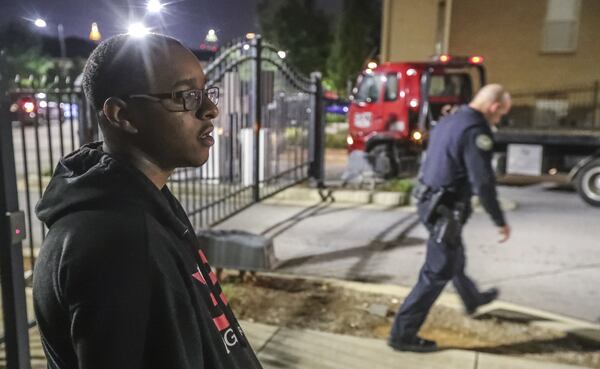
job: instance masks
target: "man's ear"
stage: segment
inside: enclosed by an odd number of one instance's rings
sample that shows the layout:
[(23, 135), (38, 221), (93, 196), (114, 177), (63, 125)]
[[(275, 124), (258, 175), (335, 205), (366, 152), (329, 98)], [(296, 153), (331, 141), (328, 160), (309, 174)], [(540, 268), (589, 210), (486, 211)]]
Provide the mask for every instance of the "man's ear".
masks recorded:
[(499, 102), (492, 102), (489, 106), (489, 108), (488, 109), (491, 114), (495, 114), (501, 107), (501, 103)]
[(109, 97), (104, 103), (102, 111), (108, 122), (113, 128), (118, 129), (130, 134), (135, 134), (139, 131), (131, 122), (127, 113), (127, 104), (121, 99), (114, 97)]

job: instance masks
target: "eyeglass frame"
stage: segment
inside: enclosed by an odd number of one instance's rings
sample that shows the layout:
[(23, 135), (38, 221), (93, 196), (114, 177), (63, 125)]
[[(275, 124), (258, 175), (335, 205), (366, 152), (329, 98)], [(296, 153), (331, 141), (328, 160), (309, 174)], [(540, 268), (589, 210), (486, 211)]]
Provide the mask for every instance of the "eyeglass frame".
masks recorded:
[(189, 109), (186, 107), (185, 100), (183, 97), (183, 93), (194, 91), (199, 91), (200, 93), (198, 101), (198, 109), (202, 106), (203, 101), (202, 100), (206, 94), (208, 98), (208, 90), (216, 91), (216, 101), (209, 99), (216, 107), (218, 103), (220, 95), (220, 89), (216, 86), (212, 86), (207, 88), (201, 89), (191, 89), (180, 91), (175, 91), (168, 93), (135, 94), (121, 96), (122, 99), (138, 98), (142, 98), (147, 99), (151, 101), (160, 102), (167, 99), (171, 99), (175, 103), (177, 103), (175, 99), (180, 97), (182, 100), (183, 110), (175, 110), (168, 108), (162, 104), (161, 104), (167, 111), (174, 112), (183, 112), (187, 111), (198, 110), (196, 109)]

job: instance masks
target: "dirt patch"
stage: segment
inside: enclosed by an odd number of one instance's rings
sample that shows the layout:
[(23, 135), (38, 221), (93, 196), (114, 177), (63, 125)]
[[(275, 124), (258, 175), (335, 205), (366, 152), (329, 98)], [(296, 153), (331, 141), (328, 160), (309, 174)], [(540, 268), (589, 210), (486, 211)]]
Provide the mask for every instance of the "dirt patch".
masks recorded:
[[(387, 338), (394, 315), (402, 301), (386, 295), (370, 294), (346, 289), (326, 283), (310, 280), (264, 276), (259, 275), (242, 283), (236, 275), (225, 275), (222, 281), (223, 288), (238, 318), (261, 323), (296, 328), (303, 328), (362, 337)], [(422, 336), (436, 340), (440, 347), (476, 350), (482, 352), (507, 355), (600, 368), (600, 346), (581, 341), (564, 333), (532, 326), (525, 323), (505, 321), (494, 318), (482, 320), (474, 320), (451, 308), (434, 306), (421, 332)]]

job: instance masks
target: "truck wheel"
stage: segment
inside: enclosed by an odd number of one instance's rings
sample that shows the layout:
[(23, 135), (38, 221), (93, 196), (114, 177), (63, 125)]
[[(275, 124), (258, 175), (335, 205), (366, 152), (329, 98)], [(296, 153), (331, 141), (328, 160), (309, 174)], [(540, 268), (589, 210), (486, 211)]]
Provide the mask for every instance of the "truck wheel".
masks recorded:
[(388, 145), (377, 145), (371, 150), (369, 154), (373, 167), (374, 172), (379, 176), (385, 179), (391, 178), (397, 175), (398, 168), (398, 164), (393, 156), (393, 152), (392, 148)]
[(591, 205), (600, 207), (600, 159), (595, 159), (583, 167), (577, 177), (576, 183), (577, 191), (584, 201)]

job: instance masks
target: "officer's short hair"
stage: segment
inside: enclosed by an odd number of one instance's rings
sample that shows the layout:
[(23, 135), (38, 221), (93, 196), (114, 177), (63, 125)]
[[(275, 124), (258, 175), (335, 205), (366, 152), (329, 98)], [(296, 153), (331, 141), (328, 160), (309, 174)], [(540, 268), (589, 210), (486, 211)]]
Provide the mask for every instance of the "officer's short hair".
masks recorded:
[(116, 35), (100, 43), (89, 56), (84, 68), (82, 82), (84, 92), (88, 100), (98, 111), (102, 110), (104, 103), (109, 97), (126, 95), (127, 94), (148, 92), (152, 83), (152, 67), (149, 56), (160, 49), (164, 50), (169, 44), (182, 45), (179, 41), (168, 36), (151, 33), (142, 38), (138, 38), (125, 34)]
[(506, 90), (502, 85), (498, 84), (487, 84), (481, 88), (473, 99), (473, 101), (478, 103), (485, 102), (489, 103), (502, 102), (510, 97), (510, 96)]

